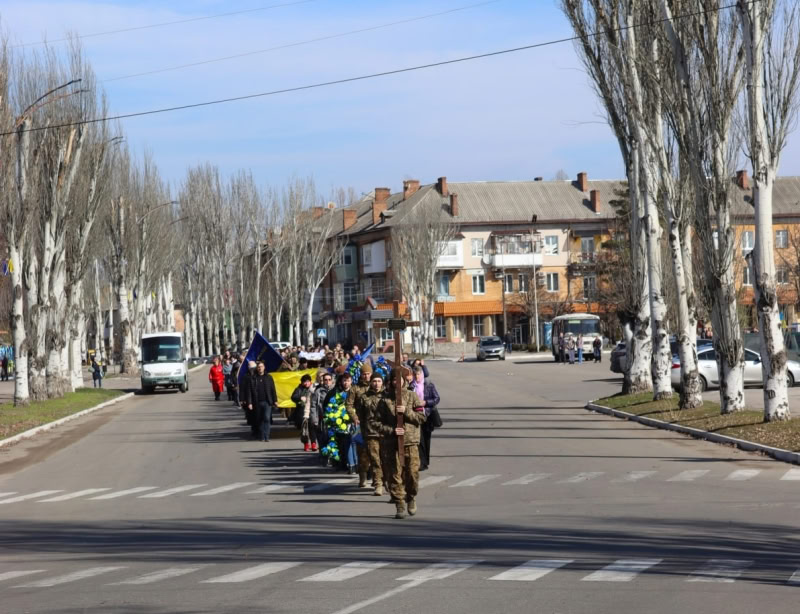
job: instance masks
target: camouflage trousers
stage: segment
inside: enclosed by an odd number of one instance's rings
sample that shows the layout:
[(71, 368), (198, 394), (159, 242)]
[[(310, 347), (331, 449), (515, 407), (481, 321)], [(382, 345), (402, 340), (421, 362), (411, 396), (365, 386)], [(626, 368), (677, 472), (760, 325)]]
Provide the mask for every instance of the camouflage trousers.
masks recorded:
[(388, 466), (389, 490), (393, 501), (410, 501), (417, 496), (419, 488), (419, 470), (420, 466), (419, 447), (415, 444), (404, 447), (404, 458), (403, 467), (399, 466), (399, 455), (396, 441), (393, 437), (389, 444), (385, 439), (383, 444), (385, 455), (385, 460)]
[(375, 487), (383, 483), (384, 478), (381, 439), (373, 437), (365, 439), (365, 445), (358, 445), (359, 461), (359, 472), (360, 476), (366, 476), (371, 468), (372, 470), (372, 486)]

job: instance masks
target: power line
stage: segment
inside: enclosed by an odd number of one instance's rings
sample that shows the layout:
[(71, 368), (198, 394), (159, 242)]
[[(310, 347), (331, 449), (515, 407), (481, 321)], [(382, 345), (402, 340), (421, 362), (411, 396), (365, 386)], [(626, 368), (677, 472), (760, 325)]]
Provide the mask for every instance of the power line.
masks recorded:
[[(91, 124), (179, 111), (289, 93), (309, 90), (417, 71), (519, 52), (579, 40), (581, 36), (572, 36), (554, 40), (463, 57), (351, 77), (251, 94), (143, 111), (133, 112), (104, 117), (29, 128), (23, 131), (10, 131), (0, 132), (0, 136), (6, 136), (23, 132), (37, 131)], [(681, 19), (713, 13), (736, 7), (736, 3), (710, 9), (673, 16), (673, 20)], [(669, 20), (669, 17), (616, 28), (609, 31), (621, 32), (636, 28), (661, 24)], [(595, 30), (586, 37), (594, 37), (603, 33)], [(761, 0), (751, 0), (745, 4), (751, 4)]]
[(482, 2), (454, 8), (443, 11), (420, 16), (334, 34), (252, 51), (245, 52), (163, 68), (144, 71), (102, 80), (105, 83), (173, 71), (251, 56), (310, 44), (377, 30), (410, 23), (441, 16), (500, 2), (502, 0), (488, 0)]
[[(277, 8), (288, 7), (318, 1), (316, 0), (295, 0), (297, 1), (259, 7), (243, 10), (209, 15), (146, 25), (118, 29), (81, 35), (74, 37), (80, 39), (89, 38), (142, 30), (147, 29), (214, 19), (269, 10)], [(48, 41), (39, 41), (12, 45), (13, 48), (23, 47), (69, 41), (70, 37), (59, 38)]]

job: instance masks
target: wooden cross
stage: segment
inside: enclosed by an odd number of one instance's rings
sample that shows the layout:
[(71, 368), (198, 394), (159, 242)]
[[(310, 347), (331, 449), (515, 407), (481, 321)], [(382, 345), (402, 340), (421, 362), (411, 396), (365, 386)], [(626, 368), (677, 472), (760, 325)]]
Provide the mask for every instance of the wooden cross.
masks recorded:
[[(390, 323), (390, 329), (394, 330), (395, 361), (395, 407), (402, 404), (403, 389), (405, 385), (402, 372), (402, 332), (409, 326), (419, 326), (419, 322), (407, 322), (401, 318), (399, 301), (395, 300), (393, 303), (393, 319)], [(397, 435), (398, 443), (398, 463), (402, 469), (404, 462), (404, 435)], [(404, 428), (404, 414), (396, 411), (397, 424), (397, 428)]]

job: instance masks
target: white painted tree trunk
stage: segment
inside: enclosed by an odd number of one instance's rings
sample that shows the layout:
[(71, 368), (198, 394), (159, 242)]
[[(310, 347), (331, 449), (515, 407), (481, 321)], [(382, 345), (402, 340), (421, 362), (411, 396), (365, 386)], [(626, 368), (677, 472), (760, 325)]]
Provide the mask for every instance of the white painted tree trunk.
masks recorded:
[(170, 270), (167, 274), (166, 292), (167, 302), (167, 322), (168, 330), (172, 331), (176, 331), (175, 307), (173, 282), (172, 277), (172, 273)]
[(210, 355), (213, 356), (218, 355), (218, 349), (216, 344), (217, 340), (217, 336), (214, 329), (215, 323), (211, 316), (209, 306), (209, 298), (207, 293), (206, 293), (204, 302), (206, 330), (206, 345)]
[(115, 294), (113, 284), (111, 281), (109, 284), (109, 298), (108, 321), (108, 327), (109, 349), (107, 356), (108, 364), (113, 364), (116, 359), (115, 353), (116, 347), (114, 317), (114, 300)]
[(103, 345), (104, 327), (100, 298), (99, 277), (99, 267), (97, 259), (95, 259), (94, 274), (94, 318), (95, 324), (94, 347), (95, 351), (104, 364), (107, 364)]
[(681, 386), (679, 408), (684, 409), (691, 409), (701, 406), (703, 402), (700, 384), (696, 347), (696, 323), (691, 315), (689, 303), (689, 294), (694, 291), (688, 286), (684, 270), (684, 254), (681, 243), (681, 234), (678, 222), (672, 214), (672, 207), (668, 204), (665, 208), (667, 215), (667, 221), (669, 228), (669, 242), (672, 264), (673, 274), (676, 285), (678, 304), (678, 331), (679, 352), (681, 367)]
[[(29, 375), (30, 396), (33, 401), (42, 401), (47, 399), (47, 389), (46, 372), (47, 368), (46, 339), (48, 304), (46, 299), (47, 293), (41, 294), (42, 283), (40, 275), (49, 271), (49, 267), (40, 269), (38, 259), (34, 251), (32, 249), (28, 262), (27, 280), (28, 286), (28, 308), (31, 325), (30, 330), (31, 335), (29, 361)], [(43, 300), (39, 298), (43, 295)]]
[(26, 325), (24, 314), (23, 284), (22, 275), (24, 265), (22, 252), (12, 240), (9, 240), (9, 257), (14, 266), (11, 273), (12, 293), (12, 315), (11, 328), (15, 367), (14, 378), (15, 385), (14, 392), (14, 406), (23, 406), (29, 404), (28, 359), (28, 347)]
[(313, 312), (314, 295), (313, 293), (309, 296), (306, 312), (306, 344), (309, 348), (314, 346)]
[(138, 360), (137, 353), (134, 347), (130, 317), (127, 286), (124, 277), (120, 276), (117, 282), (117, 300), (119, 307), (120, 333), (121, 347), (121, 367), (120, 372), (133, 375), (138, 374)]
[(73, 317), (73, 323), (74, 327), (69, 340), (69, 359), (71, 386), (73, 391), (79, 388), (83, 387), (83, 368), (82, 360), (85, 355), (83, 352), (83, 340), (86, 334), (86, 320), (85, 315), (82, 309), (78, 309)]
[(59, 398), (71, 390), (72, 384), (69, 364), (70, 318), (66, 308), (66, 299), (65, 290), (66, 274), (63, 250), (59, 249), (55, 256), (50, 278), (51, 286), (48, 290), (50, 294), (49, 302), (50, 306), (47, 325), (48, 354), (46, 379), (48, 398)]

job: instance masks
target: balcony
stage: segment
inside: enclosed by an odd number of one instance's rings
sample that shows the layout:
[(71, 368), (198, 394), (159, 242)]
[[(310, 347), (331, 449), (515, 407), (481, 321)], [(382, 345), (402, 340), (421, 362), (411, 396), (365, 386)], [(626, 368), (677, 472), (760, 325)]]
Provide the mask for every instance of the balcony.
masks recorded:
[(569, 252), (568, 272), (571, 276), (578, 277), (582, 276), (587, 273), (596, 271), (597, 264), (601, 261), (602, 255), (598, 252), (580, 251), (582, 252)]
[(463, 252), (459, 249), (455, 254), (449, 253), (451, 254), (446, 253), (440, 256), (437, 261), (437, 269), (459, 269), (463, 268)]
[(542, 265), (542, 253), (495, 253), (489, 255), (490, 261), (490, 266), (497, 269), (508, 268), (514, 269), (521, 268), (528, 268)]
[(455, 302), (456, 298), (455, 296), (447, 294), (439, 294), (436, 298), (436, 302), (441, 303), (451, 302)]

